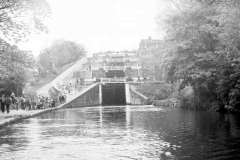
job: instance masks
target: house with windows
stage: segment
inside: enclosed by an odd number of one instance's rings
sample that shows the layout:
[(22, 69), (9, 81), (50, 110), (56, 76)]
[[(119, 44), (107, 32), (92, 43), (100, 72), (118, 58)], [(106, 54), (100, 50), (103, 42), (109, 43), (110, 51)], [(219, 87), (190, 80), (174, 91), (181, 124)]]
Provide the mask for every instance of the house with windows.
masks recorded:
[(164, 42), (163, 40), (152, 39), (150, 36), (148, 39), (142, 39), (139, 44), (139, 48), (138, 52), (139, 56), (139, 60), (141, 61), (142, 71), (142, 76), (144, 77), (148, 77), (150, 80), (155, 81), (161, 81), (162, 79), (162, 69), (161, 65), (162, 59), (162, 53), (161, 48), (163, 48)]

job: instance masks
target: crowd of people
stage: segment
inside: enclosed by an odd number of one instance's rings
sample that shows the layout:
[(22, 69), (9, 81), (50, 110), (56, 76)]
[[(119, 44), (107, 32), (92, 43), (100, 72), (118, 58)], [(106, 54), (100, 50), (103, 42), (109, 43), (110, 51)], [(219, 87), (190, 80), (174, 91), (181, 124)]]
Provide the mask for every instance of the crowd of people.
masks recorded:
[(58, 97), (52, 98), (54, 97), (37, 96), (28, 96), (16, 97), (13, 92), (11, 95), (7, 95), (3, 94), (0, 98), (0, 102), (1, 108), (2, 113), (7, 112), (7, 115), (10, 111), (10, 107), (11, 109), (22, 110), (27, 110), (27, 111), (31, 110), (35, 110), (47, 108), (51, 108), (55, 107), (59, 104), (65, 103), (66, 101), (66, 94), (61, 93)]
[(70, 83), (68, 86), (62, 85), (62, 88), (63, 92), (61, 93), (56, 97), (48, 97), (39, 95), (37, 96), (27, 96), (25, 95), (21, 97), (16, 97), (14, 93), (13, 93), (10, 95), (2, 94), (2, 96), (0, 96), (0, 104), (2, 113), (5, 113), (6, 111), (7, 115), (10, 111), (10, 109), (21, 110), (25, 110), (27, 111), (32, 110), (36, 110), (40, 109), (56, 107), (58, 105), (66, 102), (66, 94), (71, 94), (72, 91), (77, 89), (78, 86), (84, 86), (84, 78), (77, 78), (73, 84), (71, 80)]
[(75, 91), (79, 91), (77, 90), (79, 89), (83, 86), (85, 86), (84, 79), (85, 78), (76, 78), (75, 80), (71, 79), (73, 80), (70, 80), (68, 85), (65, 84), (65, 86), (62, 81), (58, 87), (63, 91), (61, 92), (64, 92), (66, 94), (70, 94)]

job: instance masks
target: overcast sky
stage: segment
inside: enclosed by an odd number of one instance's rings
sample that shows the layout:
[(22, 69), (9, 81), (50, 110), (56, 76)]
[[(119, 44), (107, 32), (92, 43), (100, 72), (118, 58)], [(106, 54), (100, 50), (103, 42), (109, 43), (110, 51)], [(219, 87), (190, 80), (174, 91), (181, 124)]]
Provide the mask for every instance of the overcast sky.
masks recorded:
[(42, 35), (32, 35), (29, 42), (20, 44), (20, 48), (25, 49), (32, 50), (34, 55), (39, 54), (40, 50), (51, 43), (55, 39), (62, 38), (68, 40), (72, 40), (84, 45), (89, 53), (112, 50), (116, 51), (121, 50), (129, 50), (138, 49), (138, 46), (141, 39), (147, 39), (150, 35), (154, 38), (160, 38), (161, 36), (156, 34), (157, 30), (155, 19), (158, 7), (157, 2), (159, 0), (48, 0), (52, 9), (52, 18), (47, 23), (50, 31), (48, 35), (40, 34)]

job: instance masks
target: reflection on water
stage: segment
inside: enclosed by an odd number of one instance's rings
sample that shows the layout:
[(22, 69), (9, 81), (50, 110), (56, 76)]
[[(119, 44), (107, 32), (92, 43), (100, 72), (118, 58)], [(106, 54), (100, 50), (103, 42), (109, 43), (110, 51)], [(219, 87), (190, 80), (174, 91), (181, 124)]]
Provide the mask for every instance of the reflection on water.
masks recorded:
[(68, 160), (73, 159), (105, 159), (109, 160), (116, 159), (210, 159), (240, 159), (240, 119), (238, 115), (223, 115), (216, 113), (155, 107), (151, 106), (115, 106), (101, 107), (97, 107), (70, 109), (64, 109), (44, 114), (38, 117), (25, 120), (20, 123), (12, 125), (0, 130), (0, 160), (15, 159), (25, 160), (30, 159), (64, 159)]

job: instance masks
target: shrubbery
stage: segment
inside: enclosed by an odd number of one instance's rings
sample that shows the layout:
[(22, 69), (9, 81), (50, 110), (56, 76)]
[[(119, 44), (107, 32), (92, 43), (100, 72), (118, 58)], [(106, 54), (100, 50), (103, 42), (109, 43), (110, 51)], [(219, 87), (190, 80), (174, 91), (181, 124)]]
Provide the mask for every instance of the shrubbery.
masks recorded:
[[(240, 33), (239, 35), (240, 26), (239, 25), (240, 21), (239, 17), (240, 13), (240, 1), (238, 0), (224, 1), (200, 0), (191, 0), (179, 1), (171, 1), (170, 7), (172, 7), (167, 14), (159, 15), (159, 20), (161, 20), (160, 27), (164, 27), (167, 32), (165, 42), (166, 46), (172, 46), (165, 50), (164, 65), (165, 77), (167, 82), (175, 83), (181, 81), (179, 85), (179, 91), (175, 91), (172, 96), (178, 96), (186, 106), (197, 109), (225, 111), (223, 110), (236, 111), (240, 111), (240, 60), (239, 56), (240, 50)], [(187, 86), (192, 86), (192, 94), (190, 97), (185, 95), (184, 91)]]
[(162, 100), (166, 99), (170, 97), (172, 90), (171, 92), (172, 88), (171, 90), (171, 84), (139, 84), (141, 85), (136, 85), (136, 87), (137, 91), (148, 97), (150, 100), (151, 103), (154, 100)]

